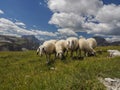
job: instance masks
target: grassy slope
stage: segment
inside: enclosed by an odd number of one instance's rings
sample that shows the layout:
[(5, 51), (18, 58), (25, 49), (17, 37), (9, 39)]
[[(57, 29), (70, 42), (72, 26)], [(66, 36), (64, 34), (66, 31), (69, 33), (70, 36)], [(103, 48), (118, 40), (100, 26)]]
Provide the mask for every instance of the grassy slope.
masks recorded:
[[(120, 67), (119, 69), (120, 63), (120, 57), (111, 58), (107, 58), (107, 52), (105, 52), (101, 55), (97, 55), (97, 57), (87, 57), (83, 59), (85, 60), (72, 60), (68, 57), (65, 61), (58, 60), (54, 63), (49, 66), (48, 67), (45, 63), (45, 57), (42, 57), (42, 58), (36, 55), (36, 51), (29, 51), (25, 52), (0, 52), (0, 90), (46, 90), (104, 90), (105, 88), (98, 80), (97, 78), (100, 77), (112, 77), (120, 78)], [(111, 48), (114, 49), (119, 49), (120, 51), (120, 46), (118, 47), (114, 47), (100, 47), (96, 49), (101, 49), (104, 51)], [(55, 70), (51, 70), (50, 68), (54, 66)]]

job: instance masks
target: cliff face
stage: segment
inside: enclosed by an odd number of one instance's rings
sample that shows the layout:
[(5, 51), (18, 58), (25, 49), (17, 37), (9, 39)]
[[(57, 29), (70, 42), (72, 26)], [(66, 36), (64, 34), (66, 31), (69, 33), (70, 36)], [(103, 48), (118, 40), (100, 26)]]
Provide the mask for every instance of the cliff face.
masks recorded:
[(0, 51), (12, 51), (23, 50), (23, 48), (26, 49), (33, 50), (38, 48), (40, 41), (33, 36), (29, 36), (17, 37), (12, 36), (0, 35)]

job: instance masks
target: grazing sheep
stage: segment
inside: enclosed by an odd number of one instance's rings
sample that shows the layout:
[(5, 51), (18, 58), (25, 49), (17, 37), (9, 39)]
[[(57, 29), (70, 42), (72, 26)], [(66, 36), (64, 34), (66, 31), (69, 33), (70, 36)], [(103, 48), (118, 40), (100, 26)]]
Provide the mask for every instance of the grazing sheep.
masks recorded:
[[(93, 38), (88, 38), (87, 41), (92, 49), (95, 49), (97, 47), (97, 43), (95, 39)], [(95, 53), (93, 54), (96, 55), (96, 51), (94, 50)]]
[[(39, 48), (37, 50), (37, 55), (38, 53), (41, 57), (43, 55), (43, 51), (42, 48), (43, 50), (43, 45), (39, 46)], [(43, 44), (47, 42), (50, 42), (54, 44), (58, 41), (56, 40), (51, 40), (53, 39), (47, 41), (46, 40)]]
[(91, 47), (90, 46), (88, 42), (85, 38), (80, 38), (79, 41), (79, 45), (80, 57), (81, 55), (81, 51), (84, 51), (84, 55), (87, 56), (89, 55), (87, 54), (95, 54), (95, 52), (93, 48)]
[(78, 42), (78, 38), (74, 37), (70, 37), (66, 39), (68, 49), (71, 51), (71, 56), (73, 59), (73, 53), (75, 50), (77, 55), (77, 51), (79, 46)]
[(120, 56), (120, 51), (116, 50), (107, 50), (108, 53), (109, 51), (109, 57)]
[(56, 52), (56, 56), (60, 58), (61, 59), (63, 59), (65, 51), (67, 50), (67, 45), (66, 40), (60, 40), (56, 42), (55, 46)]
[(94, 48), (93, 49), (97, 47), (97, 43), (95, 39), (93, 38), (88, 38), (87, 41), (89, 43), (90, 47)]
[(51, 41), (45, 41), (42, 46), (41, 45), (39, 50), (41, 55), (44, 54), (46, 55), (47, 63), (49, 63), (51, 54), (55, 54), (55, 44)]

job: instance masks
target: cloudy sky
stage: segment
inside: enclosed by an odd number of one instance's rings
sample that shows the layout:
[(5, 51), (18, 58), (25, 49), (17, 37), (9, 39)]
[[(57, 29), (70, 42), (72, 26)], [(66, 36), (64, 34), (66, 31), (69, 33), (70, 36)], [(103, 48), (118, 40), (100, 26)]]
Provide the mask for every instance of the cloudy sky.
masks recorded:
[(1, 0), (0, 3), (0, 35), (11, 35), (15, 36), (28, 35), (34, 35), (38, 38), (41, 39), (58, 38), (65, 38), (69, 36), (74, 36), (78, 37), (83, 36), (87, 38), (94, 36), (102, 36), (106, 38), (107, 40), (112, 41), (116, 41), (120, 40), (120, 0)]

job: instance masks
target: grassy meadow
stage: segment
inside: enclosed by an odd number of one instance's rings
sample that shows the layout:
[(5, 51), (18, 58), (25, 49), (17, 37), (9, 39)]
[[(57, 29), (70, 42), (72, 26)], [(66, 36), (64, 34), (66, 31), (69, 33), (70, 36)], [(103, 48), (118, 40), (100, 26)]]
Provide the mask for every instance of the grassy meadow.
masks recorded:
[(64, 60), (57, 59), (55, 62), (50, 64), (51, 65), (46, 65), (46, 63), (45, 56), (41, 57), (40, 58), (37, 54), (36, 56), (36, 51), (12, 51), (0, 52), (0, 90), (106, 90), (105, 86), (98, 80), (98, 77), (103, 77), (103, 78), (107, 77), (116, 78), (120, 78), (120, 57), (109, 58), (107, 57), (108, 53), (105, 51), (108, 49), (116, 49), (120, 50), (120, 46), (109, 46), (107, 47), (97, 47), (96, 50), (101, 50), (104, 52), (101, 54), (97, 54), (97, 56), (93, 57), (86, 57), (82, 60), (83, 59), (76, 60), (78, 59), (73, 60), (69, 57), (68, 57)]

